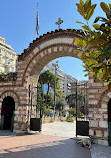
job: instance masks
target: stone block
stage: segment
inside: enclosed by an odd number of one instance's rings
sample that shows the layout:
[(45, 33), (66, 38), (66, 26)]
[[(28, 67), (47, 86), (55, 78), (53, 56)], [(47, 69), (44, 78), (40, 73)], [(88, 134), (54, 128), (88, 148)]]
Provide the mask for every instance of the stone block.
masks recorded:
[(57, 52), (57, 47), (54, 47), (54, 52)]
[(106, 114), (104, 114), (104, 118), (107, 119), (108, 119), (108, 115)]
[(15, 115), (19, 114), (19, 111), (15, 111)]
[(93, 114), (91, 113), (89, 113), (89, 118), (92, 118), (93, 116)]
[(104, 128), (108, 128), (108, 122), (106, 121), (99, 121), (99, 127)]
[(96, 105), (98, 104), (98, 101), (96, 100), (89, 100), (89, 104)]
[(104, 140), (98, 140), (98, 144), (108, 146), (108, 141)]
[(98, 127), (98, 121), (94, 120), (89, 120), (89, 127)]
[(94, 114), (94, 118), (102, 118), (102, 114)]
[(89, 134), (90, 136), (94, 136), (94, 130), (89, 129)]
[(88, 92), (91, 93), (98, 93), (98, 89), (89, 89)]
[(101, 105), (102, 109), (107, 109), (107, 104), (103, 103), (102, 102), (102, 107)]
[(96, 130), (95, 132), (97, 137), (102, 137), (102, 131), (100, 130)]
[(111, 92), (110, 92), (106, 95), (110, 97), (108, 98), (111, 98)]
[(104, 131), (104, 137), (108, 138), (108, 131)]

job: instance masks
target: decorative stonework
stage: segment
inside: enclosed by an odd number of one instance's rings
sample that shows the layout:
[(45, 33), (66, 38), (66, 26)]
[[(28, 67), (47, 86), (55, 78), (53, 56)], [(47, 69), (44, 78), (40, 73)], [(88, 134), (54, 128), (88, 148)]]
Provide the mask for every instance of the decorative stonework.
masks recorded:
[[(74, 49), (78, 47), (77, 46), (75, 42), (76, 37), (81, 38), (77, 35), (80, 34), (84, 37), (84, 33), (80, 30), (74, 30), (68, 29), (70, 30), (62, 30), (58, 31), (58, 30), (43, 35), (38, 38), (31, 43), (28, 49), (24, 50), (24, 53), (20, 54), (18, 60), (18, 70), (17, 75), (15, 80), (7, 80), (6, 82), (0, 81), (0, 108), (1, 108), (3, 100), (5, 97), (10, 96), (14, 99), (15, 103), (15, 107), (14, 127), (14, 131), (18, 132), (23, 131), (21, 132), (26, 132), (28, 128), (29, 117), (28, 100), (28, 89), (29, 83), (31, 86), (32, 82), (36, 87), (40, 73), (42, 70), (50, 61), (60, 57), (69, 56), (73, 57), (78, 58), (82, 55), (78, 52), (74, 52)], [(108, 143), (108, 115), (107, 106), (108, 102), (111, 97), (111, 93), (109, 93), (107, 89), (106, 90), (103, 83), (98, 83), (98, 79), (94, 79), (93, 77), (89, 77), (89, 91), (88, 89), (89, 97), (89, 128), (90, 126), (89, 132), (90, 136), (95, 142), (100, 143), (104, 143), (106, 146)]]

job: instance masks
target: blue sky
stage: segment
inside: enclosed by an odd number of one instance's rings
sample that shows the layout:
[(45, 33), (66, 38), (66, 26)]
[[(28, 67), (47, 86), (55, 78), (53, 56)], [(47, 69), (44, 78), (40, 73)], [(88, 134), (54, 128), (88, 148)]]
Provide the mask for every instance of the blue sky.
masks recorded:
[[(35, 37), (35, 26), (36, 12), (36, 8), (37, 0), (18, 0), (20, 1), (14, 0), (1, 0), (0, 5), (0, 36), (5, 37), (6, 41), (6, 43), (12, 46), (18, 55), (22, 53), (24, 49), (28, 48), (30, 42), (31, 43)], [(64, 23), (61, 26), (62, 29), (72, 28), (73, 29), (79, 29), (82, 27), (78, 24), (76, 24), (76, 21), (83, 21), (80, 15), (77, 11), (76, 3), (79, 3), (79, 0), (38, 0), (39, 6), (39, 18), (40, 24), (39, 35), (49, 32), (58, 28), (55, 24), (55, 23), (60, 16), (63, 21), (64, 19)], [(61, 69), (66, 73), (67, 73), (80, 80), (85, 78), (84, 77), (83, 78), (84, 74), (82, 71), (82, 62), (77, 59), (69, 57), (66, 57), (59, 59), (59, 64)], [(99, 4), (103, 1), (110, 4), (110, 0), (92, 0), (93, 3), (97, 3), (98, 5), (96, 8), (95, 13), (90, 21), (90, 23), (92, 23), (95, 17), (98, 16), (105, 16), (100, 8)]]

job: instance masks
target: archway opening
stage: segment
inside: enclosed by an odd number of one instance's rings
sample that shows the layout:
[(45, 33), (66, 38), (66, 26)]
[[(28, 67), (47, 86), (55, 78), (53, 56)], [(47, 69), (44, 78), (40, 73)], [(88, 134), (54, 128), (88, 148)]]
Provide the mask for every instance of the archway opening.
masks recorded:
[(111, 147), (111, 98), (108, 103), (108, 134), (109, 132), (108, 138), (108, 142)]
[[(31, 105), (31, 118), (32, 120), (35, 116), (40, 118), (42, 114), (42, 121), (45, 123), (42, 126), (42, 134), (47, 134), (45, 130), (48, 130), (48, 134), (52, 133), (57, 136), (57, 135), (60, 136), (60, 127), (62, 132), (62, 137), (64, 133), (65, 137), (68, 133), (68, 137), (75, 137), (77, 132), (76, 130), (77, 125), (76, 122), (81, 123), (88, 121), (88, 107), (87, 92), (88, 86), (87, 82), (88, 82), (88, 78), (84, 78), (84, 76), (83, 72), (80, 76), (80, 65), (82, 68), (82, 62), (78, 62), (81, 60), (72, 57), (66, 56), (65, 55), (61, 58), (59, 57), (52, 61), (53, 60), (44, 60), (40, 63), (39, 61), (39, 64), (35, 65), (30, 75), (29, 82), (28, 80), (29, 85), (29, 89), (30, 95), (29, 102)], [(40, 74), (41, 72), (45, 72), (46, 70), (50, 70), (54, 75), (55, 76), (56, 74), (56, 78), (57, 80), (57, 75), (60, 79), (60, 89), (57, 89), (57, 85), (55, 86), (55, 78), (54, 76), (54, 81), (51, 89), (51, 83), (50, 83), (48, 88), (48, 84), (44, 85), (43, 83), (37, 87), (37, 83), (39, 80)], [(67, 69), (69, 70), (63, 72), (61, 69), (61, 59), (64, 59), (62, 63), (63, 66), (65, 62), (65, 64)], [(59, 59), (57, 71), (55, 73), (55, 67), (52, 65)], [(83, 136), (88, 136), (83, 133), (83, 129), (82, 128), (78, 128), (79, 132), (80, 133), (84, 134)], [(71, 99), (68, 103), (67, 98), (67, 96), (71, 98)], [(62, 96), (58, 94), (57, 93), (62, 91)], [(72, 75), (75, 70), (76, 72), (74, 75)], [(43, 79), (47, 80), (48, 76)], [(56, 95), (54, 91), (56, 87)], [(38, 113), (34, 114), (35, 110)], [(81, 126), (81, 124), (78, 124), (78, 127)], [(54, 94), (57, 98), (55, 100)], [(75, 66), (73, 66), (73, 63), (75, 63)], [(55, 128), (55, 131), (51, 130)], [(87, 80), (87, 81), (84, 82), (83, 80)], [(41, 115), (41, 111), (43, 111), (43, 112)], [(76, 69), (77, 69), (79, 70), (77, 72)], [(69, 61), (68, 63), (67, 65), (67, 61)], [(37, 77), (36, 79), (36, 75), (37, 73)], [(76, 102), (76, 98), (77, 96), (77, 100)], [(76, 113), (76, 109), (77, 107), (77, 111)], [(76, 121), (76, 117), (77, 115), (77, 119)], [(48, 64), (49, 62), (49, 65), (45, 65)], [(55, 122), (52, 124), (50, 123)], [(56, 128), (59, 127), (59, 129)], [(68, 73), (71, 72), (70, 74)], [(39, 108), (41, 107), (42, 109)], [(67, 128), (66, 126), (67, 123)], [(53, 133), (56, 132), (58, 133)]]
[(14, 99), (12, 97), (8, 96), (6, 97), (5, 97), (2, 103), (1, 116), (1, 129), (4, 130), (9, 130), (13, 131), (14, 118), (15, 104)]

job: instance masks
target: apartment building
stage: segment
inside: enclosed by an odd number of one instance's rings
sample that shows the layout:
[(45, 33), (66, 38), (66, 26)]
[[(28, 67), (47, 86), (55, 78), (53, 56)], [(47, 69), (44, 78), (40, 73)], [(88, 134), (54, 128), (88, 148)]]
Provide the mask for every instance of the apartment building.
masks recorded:
[(4, 38), (0, 36), (0, 73), (5, 73), (6, 74), (10, 72), (15, 72), (16, 70), (16, 65), (17, 55), (13, 50), (13, 48), (9, 45), (5, 43), (5, 38)]
[[(61, 90), (64, 94), (65, 95), (71, 94), (71, 83), (73, 83), (77, 81), (76, 79), (69, 75), (64, 73), (60, 68), (59, 70), (59, 66), (56, 70), (57, 75), (58, 75), (61, 80), (60, 82), (60, 86)], [(49, 70), (53, 73), (55, 74), (55, 68), (53, 63), (51, 61), (45, 68)]]

